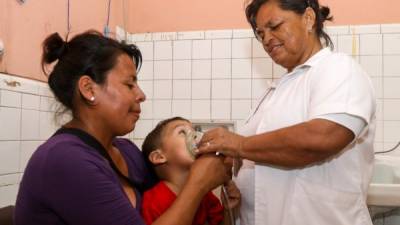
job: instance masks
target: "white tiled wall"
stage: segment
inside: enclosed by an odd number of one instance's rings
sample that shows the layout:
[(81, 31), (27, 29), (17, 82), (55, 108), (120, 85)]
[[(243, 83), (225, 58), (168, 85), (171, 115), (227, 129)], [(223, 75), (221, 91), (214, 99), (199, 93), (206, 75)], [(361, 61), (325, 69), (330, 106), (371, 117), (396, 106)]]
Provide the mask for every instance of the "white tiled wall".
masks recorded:
[[(250, 28), (240, 30), (227, 30), (138, 34), (130, 35), (129, 41), (138, 45), (142, 52), (144, 61), (139, 76), (139, 83), (148, 98), (142, 105), (142, 114), (134, 132), (129, 135), (140, 147), (144, 137), (160, 120), (173, 116), (182, 116), (189, 119), (210, 120), (235, 120), (239, 126), (249, 111), (266, 88), (269, 82), (283, 74), (285, 70), (270, 59), (254, 36)], [(20, 177), (32, 152), (53, 133), (57, 126), (54, 122), (55, 101), (45, 83), (0, 74), (0, 206), (14, 203)], [(386, 24), (382, 25), (340, 26), (326, 28), (335, 45), (335, 50), (345, 52), (354, 56), (369, 74), (377, 91), (378, 103), (376, 150), (380, 151), (393, 147), (400, 139), (400, 87), (400, 24)], [(18, 82), (16, 87), (12, 87), (12, 81)], [(400, 156), (400, 149), (392, 153)]]

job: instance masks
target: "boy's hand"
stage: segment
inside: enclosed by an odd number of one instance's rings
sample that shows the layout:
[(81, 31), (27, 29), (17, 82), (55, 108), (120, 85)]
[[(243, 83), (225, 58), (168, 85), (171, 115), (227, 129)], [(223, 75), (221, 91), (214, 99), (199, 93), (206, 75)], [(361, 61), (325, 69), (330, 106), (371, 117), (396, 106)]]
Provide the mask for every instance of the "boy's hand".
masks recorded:
[(221, 191), (221, 197), (224, 207), (224, 208), (229, 209), (233, 211), (240, 206), (241, 196), (241, 194), (235, 183), (231, 180), (230, 180), (224, 184), (224, 188), (225, 187), (228, 199), (226, 199), (223, 193), (223, 191)]

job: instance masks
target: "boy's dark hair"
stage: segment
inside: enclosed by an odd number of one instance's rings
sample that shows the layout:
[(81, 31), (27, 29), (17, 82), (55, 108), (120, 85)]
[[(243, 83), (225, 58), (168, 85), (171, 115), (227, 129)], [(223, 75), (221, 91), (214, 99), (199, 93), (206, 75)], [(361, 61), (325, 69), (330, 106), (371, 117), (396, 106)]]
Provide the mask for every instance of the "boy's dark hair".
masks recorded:
[(146, 137), (142, 145), (142, 154), (143, 154), (147, 164), (148, 164), (149, 168), (152, 168), (153, 166), (149, 159), (149, 155), (155, 150), (161, 147), (162, 143), (162, 136), (165, 129), (168, 124), (174, 121), (186, 121), (190, 123), (190, 121), (184, 118), (180, 117), (174, 117), (172, 118), (166, 119), (159, 122), (156, 126)]

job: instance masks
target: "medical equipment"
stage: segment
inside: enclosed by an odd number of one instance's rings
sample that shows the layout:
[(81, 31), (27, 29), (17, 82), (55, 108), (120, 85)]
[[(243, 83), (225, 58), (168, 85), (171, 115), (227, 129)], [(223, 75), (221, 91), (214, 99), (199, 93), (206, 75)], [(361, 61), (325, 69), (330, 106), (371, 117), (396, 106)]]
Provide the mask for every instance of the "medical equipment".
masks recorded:
[[(185, 136), (186, 148), (189, 154), (194, 158), (195, 158), (197, 154), (196, 149), (198, 148), (198, 144), (200, 141), (204, 133), (200, 131), (197, 131), (189, 129), (185, 131)], [(225, 186), (223, 184), (222, 188), (222, 192), (223, 196), (222, 201), (223, 201), (225, 206), (228, 206), (228, 201), (229, 197)], [(229, 208), (227, 208), (231, 225), (235, 225), (235, 219), (232, 210)], [(219, 155), (219, 152), (216, 152), (216, 155)]]

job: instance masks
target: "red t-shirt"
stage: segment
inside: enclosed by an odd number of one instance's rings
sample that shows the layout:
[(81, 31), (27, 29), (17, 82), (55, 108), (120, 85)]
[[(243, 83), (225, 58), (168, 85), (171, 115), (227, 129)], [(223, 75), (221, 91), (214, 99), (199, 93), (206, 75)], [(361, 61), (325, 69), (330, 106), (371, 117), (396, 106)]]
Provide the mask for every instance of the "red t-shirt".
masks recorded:
[[(176, 198), (176, 194), (170, 190), (168, 186), (162, 181), (155, 186), (151, 189), (145, 192), (143, 196), (142, 207), (142, 215), (144, 220), (147, 225), (151, 224), (168, 209)], [(197, 211), (192, 224), (195, 225), (204, 225), (206, 222), (210, 225), (219, 225), (223, 220), (223, 207), (218, 199), (212, 192), (208, 192), (202, 201)]]

